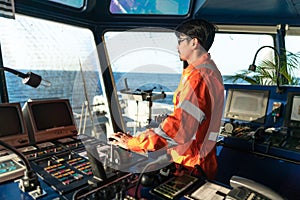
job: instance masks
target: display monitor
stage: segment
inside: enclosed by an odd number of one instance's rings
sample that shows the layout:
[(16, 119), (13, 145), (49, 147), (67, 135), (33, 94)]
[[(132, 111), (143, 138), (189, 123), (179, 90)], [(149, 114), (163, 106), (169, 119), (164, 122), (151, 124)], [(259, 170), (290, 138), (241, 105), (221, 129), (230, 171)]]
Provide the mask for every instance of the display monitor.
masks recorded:
[(36, 143), (64, 137), (77, 135), (77, 131), (75, 122), (69, 100), (67, 99), (53, 99), (49, 100), (35, 100), (26, 102), (23, 108), (23, 114), (27, 125), (31, 143)]
[(287, 100), (285, 116), (284, 124), (289, 128), (300, 128), (300, 92), (290, 92), (289, 94), (288, 92)]
[(20, 103), (4, 103), (0, 104), (0, 139), (11, 146), (18, 147), (29, 144), (28, 136), (26, 127), (22, 113)]
[(231, 89), (233, 88), (227, 90), (227, 97), (224, 114), (224, 117), (228, 119), (240, 120), (242, 121), (259, 123), (261, 124), (265, 123), (266, 116), (269, 96), (269, 90), (258, 90), (236, 89)]

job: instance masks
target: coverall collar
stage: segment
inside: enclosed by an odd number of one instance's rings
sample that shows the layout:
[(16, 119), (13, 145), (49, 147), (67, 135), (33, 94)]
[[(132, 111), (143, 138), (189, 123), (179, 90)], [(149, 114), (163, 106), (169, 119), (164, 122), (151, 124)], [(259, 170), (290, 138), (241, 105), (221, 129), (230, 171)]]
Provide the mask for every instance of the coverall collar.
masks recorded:
[(202, 54), (200, 58), (194, 62), (189, 64), (187, 68), (184, 69), (183, 74), (188, 74), (194, 70), (195, 68), (196, 67), (208, 61), (208, 59), (209, 61), (211, 57), (209, 53), (205, 53), (203, 54)]

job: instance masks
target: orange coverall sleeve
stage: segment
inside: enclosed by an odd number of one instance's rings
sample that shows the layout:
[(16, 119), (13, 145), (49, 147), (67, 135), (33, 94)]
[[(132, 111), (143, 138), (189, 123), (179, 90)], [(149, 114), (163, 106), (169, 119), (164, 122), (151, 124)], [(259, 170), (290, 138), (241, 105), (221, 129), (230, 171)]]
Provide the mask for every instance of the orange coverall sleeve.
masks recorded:
[(152, 129), (149, 129), (135, 137), (130, 138), (127, 144), (129, 150), (133, 150), (132, 151), (144, 153), (148, 151), (155, 151), (167, 145), (167, 141), (162, 137), (161, 137), (155, 133)]

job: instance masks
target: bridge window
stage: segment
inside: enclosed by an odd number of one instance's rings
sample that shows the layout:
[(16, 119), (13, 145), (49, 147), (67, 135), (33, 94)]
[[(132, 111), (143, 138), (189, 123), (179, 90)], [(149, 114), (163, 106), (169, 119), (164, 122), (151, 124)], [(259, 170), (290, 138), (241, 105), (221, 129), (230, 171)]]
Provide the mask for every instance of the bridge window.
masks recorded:
[[(42, 78), (51, 82), (51, 87), (45, 87), (41, 85), (36, 88), (33, 88), (23, 84), (20, 78), (9, 73), (5, 72), (8, 94), (10, 102), (20, 102), (22, 106), (28, 99), (66, 98), (70, 100), (79, 131), (86, 133), (92, 134), (92, 129), (97, 130), (98, 135), (109, 127), (108, 107), (103, 93), (102, 82), (98, 70), (100, 65), (93, 35), (91, 31), (87, 29), (75, 27), (63, 24), (20, 15), (16, 15), (16, 20), (0, 18), (0, 40), (4, 66), (26, 73), (30, 71), (42, 76)], [(93, 106), (94, 99), (98, 106)], [(91, 127), (94, 123), (95, 128)], [(81, 122), (85, 122), (84, 126)], [(93, 134), (96, 134), (94, 130)]]
[[(161, 30), (158, 32), (153, 32), (142, 30), (135, 30), (123, 32), (107, 32), (104, 36), (106, 45), (114, 76), (126, 127), (128, 131), (135, 132), (143, 129), (149, 123), (149, 110), (153, 121), (159, 114), (167, 114), (171, 112), (173, 104), (172, 102), (173, 94), (180, 80), (183, 64), (179, 59), (177, 51), (177, 40), (174, 32)], [(167, 98), (155, 100), (152, 107), (149, 107), (149, 101), (146, 101), (140, 94), (147, 91), (151, 91), (153, 95), (160, 95), (164, 92)], [(134, 93), (138, 95), (131, 95), (127, 93)]]
[[(223, 76), (225, 83), (232, 83), (232, 80), (227, 79), (230, 77), (248, 70), (250, 64), (252, 64), (256, 51), (261, 47), (267, 45), (274, 46), (273, 38), (271, 35), (257, 34), (248, 34), (226, 33), (218, 33), (216, 35), (214, 43), (211, 48), (210, 52), (213, 59), (217, 65)], [(258, 65), (260, 64), (262, 60), (267, 59), (274, 60), (274, 52), (271, 48), (266, 48), (259, 52), (255, 64)], [(245, 81), (239, 80), (238, 83), (246, 83)], [(253, 76), (253, 73), (250, 73), (249, 76)]]
[[(289, 35), (285, 37), (285, 40), (286, 50), (291, 53), (296, 54), (300, 57), (300, 36), (294, 35)], [(299, 61), (300, 59), (298, 59), (298, 62), (294, 63), (297, 68), (294, 71), (294, 76), (298, 78), (299, 82), (300, 80), (300, 65)]]
[(71, 7), (76, 8), (78, 9), (83, 8), (85, 1), (86, 0), (48, 0), (48, 1), (57, 3)]
[(110, 7), (110, 12), (114, 14), (138, 14), (159, 15), (185, 15), (188, 13), (190, 5), (190, 0), (111, 0)]

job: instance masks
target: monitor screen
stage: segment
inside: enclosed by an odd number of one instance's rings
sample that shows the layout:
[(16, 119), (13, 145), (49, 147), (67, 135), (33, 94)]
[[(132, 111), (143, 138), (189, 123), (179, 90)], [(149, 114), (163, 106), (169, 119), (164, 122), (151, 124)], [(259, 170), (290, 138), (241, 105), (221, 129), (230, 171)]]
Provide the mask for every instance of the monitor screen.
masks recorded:
[(24, 146), (29, 144), (27, 129), (24, 120), (21, 108), (20, 103), (3, 103), (1, 104), (0, 105), (0, 139), (11, 146), (18, 147)]
[(66, 102), (62, 101), (56, 101), (54, 102), (48, 102), (33, 104), (31, 107), (33, 116), (37, 130), (45, 130), (53, 128), (68, 126), (73, 125), (73, 119), (69, 109), (69, 105)]
[(76, 126), (75, 125), (75, 121), (73, 117), (73, 113), (68, 99), (53, 99), (49, 100), (35, 100), (26, 102), (23, 108), (23, 112), (24, 116), (28, 129), (30, 137), (32, 143), (43, 141), (47, 141), (53, 139), (69, 136), (77, 134)]
[(290, 128), (300, 128), (300, 92), (289, 92), (287, 98), (287, 103), (285, 117), (285, 125)]
[(22, 111), (21, 113), (20, 105), (18, 104), (0, 104), (0, 137), (7, 136), (15, 135), (20, 134), (24, 134), (25, 132), (23, 122)]
[(267, 108), (268, 104), (269, 92), (268, 90), (257, 90), (235, 89), (229, 89), (227, 93), (227, 97), (224, 115), (225, 118), (238, 120), (250, 122), (261, 123), (261, 124), (265, 123)]

